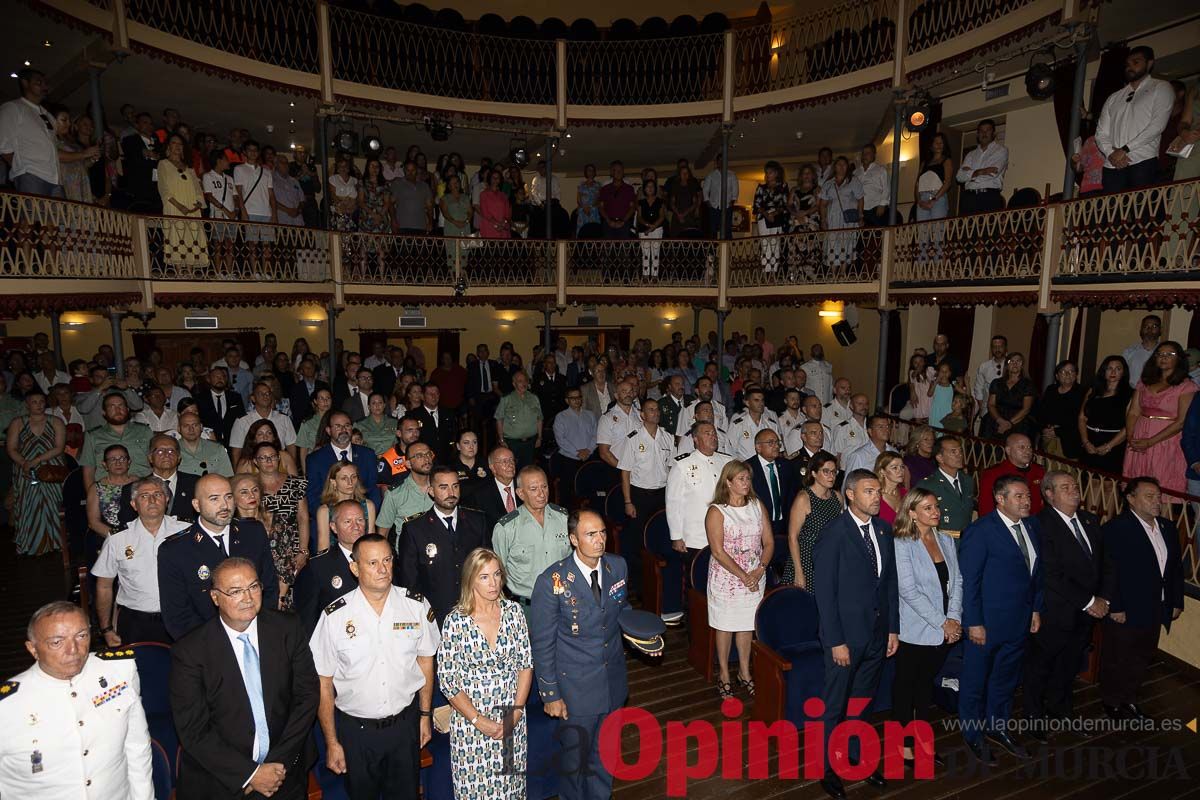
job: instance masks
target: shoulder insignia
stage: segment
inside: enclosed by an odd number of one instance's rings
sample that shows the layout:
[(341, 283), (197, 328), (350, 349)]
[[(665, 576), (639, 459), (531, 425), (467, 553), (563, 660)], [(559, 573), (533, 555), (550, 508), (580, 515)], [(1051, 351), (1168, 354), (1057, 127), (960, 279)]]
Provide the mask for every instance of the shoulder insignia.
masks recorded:
[(681, 461), (687, 458), (690, 454), (691, 453), (685, 453), (675, 456), (675, 460), (677, 461)]
[(404, 518), (404, 522), (410, 522), (418, 519), (425, 515), (426, 511), (422, 511), (410, 515)]
[(833, 405), (831, 400), (831, 402), (824, 404), (823, 407), (824, 408), (828, 409), (829, 408)]
[(417, 602), (421, 602), (425, 599), (421, 593), (414, 590), (406, 587), (405, 590), (407, 597)]
[(845, 426), (849, 426), (850, 424), (850, 420), (848, 419), (839, 423), (839, 427)]
[(743, 419), (742, 417), (738, 417), (738, 418), (733, 419), (731, 423), (732, 425), (736, 425), (741, 423)]
[(435, 611), (430, 607), (427, 613), (426, 617), (428, 622), (434, 622), (436, 618)]
[(95, 653), (96, 657), (102, 660), (122, 660), (129, 659), (134, 657), (134, 650), (130, 648), (125, 649), (107, 650), (99, 651)]
[(506, 514), (497, 521), (497, 524), (507, 524), (511, 522), (517, 518), (520, 510), (515, 510)]
[(161, 547), (171, 543), (187, 539), (192, 531), (191, 526), (175, 533), (163, 540)]
[(564, 507), (553, 503), (549, 503), (548, 506), (552, 509), (564, 515), (569, 514), (568, 510)]
[(324, 610), (325, 615), (329, 615), (346, 605), (347, 601), (344, 595), (343, 597), (339, 598), (328, 605)]
[(632, 430), (626, 437), (631, 439), (637, 436), (638, 431), (636, 430)]
[(10, 680), (0, 684), (0, 699), (3, 699), (16, 693), (20, 684), (19, 682)]

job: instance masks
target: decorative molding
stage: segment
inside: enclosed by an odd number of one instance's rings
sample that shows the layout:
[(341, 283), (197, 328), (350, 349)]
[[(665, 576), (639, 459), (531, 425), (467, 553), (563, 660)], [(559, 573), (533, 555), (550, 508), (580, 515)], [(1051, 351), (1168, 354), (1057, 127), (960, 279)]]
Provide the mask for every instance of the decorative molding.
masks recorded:
[(9, 315), (37, 316), (52, 311), (60, 312), (105, 309), (110, 307), (135, 305), (141, 302), (143, 296), (137, 292), (118, 293), (71, 295), (55, 294), (15, 295), (7, 294), (0, 296), (0, 314)]
[(1136, 291), (1114, 284), (1112, 291), (1098, 290), (1078, 290), (1064, 289), (1051, 291), (1051, 301), (1067, 305), (1090, 307), (1098, 307), (1102, 309), (1136, 309), (1157, 308), (1166, 309), (1176, 306), (1194, 310), (1200, 307), (1200, 287), (1193, 284), (1192, 288), (1150, 289), (1140, 286)]
[(257, 294), (243, 293), (219, 294), (211, 293), (156, 292), (154, 296), (156, 306), (165, 307), (188, 307), (192, 306), (209, 307), (279, 307), (304, 304), (326, 304), (332, 297), (332, 292), (328, 293)]

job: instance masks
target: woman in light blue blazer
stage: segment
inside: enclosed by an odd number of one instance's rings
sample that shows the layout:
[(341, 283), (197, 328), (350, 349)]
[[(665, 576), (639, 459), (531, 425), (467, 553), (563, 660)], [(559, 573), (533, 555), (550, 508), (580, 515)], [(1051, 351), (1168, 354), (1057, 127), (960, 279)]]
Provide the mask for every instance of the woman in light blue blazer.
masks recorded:
[[(915, 719), (928, 721), (935, 680), (951, 646), (961, 638), (962, 598), (962, 579), (957, 562), (955, 543), (951, 537), (936, 530), (941, 514), (936, 494), (917, 487), (909, 491), (900, 504), (894, 528), (895, 554), (900, 605), (900, 645), (896, 657), (892, 715), (898, 723), (907, 724)], [(905, 763), (911, 765), (913, 756), (911, 747), (904, 747)], [(934, 764), (943, 766), (941, 758), (933, 753)]]

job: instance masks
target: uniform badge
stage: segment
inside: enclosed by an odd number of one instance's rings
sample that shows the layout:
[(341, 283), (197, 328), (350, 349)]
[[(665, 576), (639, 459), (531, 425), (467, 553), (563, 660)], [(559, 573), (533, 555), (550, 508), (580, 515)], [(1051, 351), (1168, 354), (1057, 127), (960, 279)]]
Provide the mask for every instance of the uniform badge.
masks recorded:
[(209, 579), (211, 574), (210, 568), (206, 565), (201, 565), (197, 571), (197, 575), (199, 579), (203, 581)]
[(570, 582), (574, 582), (575, 581), (575, 577), (573, 572), (568, 572), (567, 576), (567, 580)]
[(347, 636), (351, 639), (355, 638), (356, 634), (356, 629), (354, 624), (352, 620), (347, 620), (345, 627), (345, 632)]
[(645, 444), (643, 443), (639, 443), (638, 451), (640, 452), (644, 452), (646, 451)]
[(564, 593), (565, 587), (558, 572), (552, 574), (552, 593), (555, 595), (559, 595)]
[(203, 541), (204, 536), (201, 532), (197, 532), (194, 537), (194, 542), (199, 543)]
[(572, 635), (579, 636), (579, 627), (578, 623), (573, 622), (571, 625), (571, 629)]
[(577, 598), (572, 598), (567, 602), (573, 607), (577, 605)]
[(32, 774), (37, 774), (43, 772), (43, 759), (40, 750), (34, 750), (31, 754), (31, 770)]
[(750, 433), (748, 430), (744, 430), (746, 431), (743, 431), (743, 438), (750, 438)]
[(336, 575), (331, 578), (331, 584), (332, 588), (336, 589), (340, 589), (342, 587), (343, 583), (341, 576)]
[(28, 718), (28, 724), (31, 726), (36, 726), (39, 721), (37, 714), (30, 714)]
[(431, 542), (426, 545), (425, 552), (427, 557), (431, 559), (435, 558), (437, 554), (438, 550), (436, 544)]
[(98, 681), (100, 688), (108, 688), (108, 683), (105, 677), (101, 676)]
[(125, 558), (128, 560), (132, 559), (134, 555), (134, 550), (132, 546), (127, 546), (124, 551)]
[(486, 470), (481, 466), (476, 468), (476, 475), (480, 478), (486, 477)]
[(619, 418), (618, 416), (614, 414), (613, 419), (614, 422), (619, 422)]

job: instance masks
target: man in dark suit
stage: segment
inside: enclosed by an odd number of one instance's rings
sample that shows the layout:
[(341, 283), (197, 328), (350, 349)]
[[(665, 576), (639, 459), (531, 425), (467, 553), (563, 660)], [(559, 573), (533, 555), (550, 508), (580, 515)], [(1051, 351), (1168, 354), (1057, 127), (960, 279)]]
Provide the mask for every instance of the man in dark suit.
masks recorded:
[(218, 615), (177, 642), (171, 649), (170, 698), (173, 717), (182, 748), (176, 794), (178, 800), (200, 800), (274, 797), (284, 800), (302, 800), (307, 796), (308, 772), (317, 755), (312, 730), (319, 701), (319, 683), (303, 627), (298, 617), (264, 607), (264, 587), (252, 562), (235, 556), (221, 562), (213, 571), (210, 598)]
[(372, 371), (375, 389), (390, 398), (399, 378), (404, 373), (403, 364), (404, 353), (400, 347), (390, 347), (387, 352), (387, 361), (374, 367)]
[(532, 656), (539, 692), (547, 715), (563, 720), (560, 724), (574, 733), (572, 745), (563, 749), (559, 796), (565, 800), (611, 797), (612, 779), (600, 759), (596, 742), (606, 716), (623, 705), (628, 695), (626, 666), (617, 618), (629, 605), (626, 586), (627, 564), (619, 555), (605, 553), (606, 533), (604, 519), (594, 511), (576, 510), (568, 517), (568, 538), (575, 552), (547, 568), (535, 581), (529, 612)]
[(490, 352), (487, 344), (479, 344), (476, 350), (477, 362), (468, 370), (465, 394), (470, 412), (473, 425), (481, 432), (489, 426), (500, 398), (500, 384), (501, 366), (497, 361), (490, 359)]
[[(825, 676), (822, 694), (824, 735), (823, 752), (825, 771), (821, 786), (831, 798), (846, 797), (838, 772), (848, 766), (847, 757), (858, 756), (853, 739), (848, 753), (829, 753), (829, 734), (845, 719), (850, 698), (872, 698), (876, 691), (884, 659), (893, 655), (899, 647), (899, 599), (892, 527), (878, 516), (881, 501), (880, 482), (869, 470), (853, 470), (847, 475), (845, 483), (846, 510), (823, 528), (814, 549), (815, 571), (820, 576), (816, 588)], [(865, 780), (877, 788), (887, 787), (881, 767)]]
[(306, 459), (305, 472), (308, 482), (306, 493), (310, 514), (314, 520), (330, 467), (337, 461), (351, 461), (356, 465), (360, 480), (368, 497), (375, 505), (378, 510), (381, 506), (381, 499), (378, 487), (378, 460), (373, 450), (365, 446), (355, 445), (351, 441), (353, 426), (349, 416), (343, 412), (335, 411), (329, 415), (329, 424), (326, 431), (331, 443), (310, 453)]
[(340, 406), (341, 410), (350, 416), (352, 422), (357, 422), (370, 415), (369, 398), (373, 390), (373, 377), (371, 371), (365, 368), (359, 368), (356, 375), (356, 386), (349, 390), (349, 395)]
[(216, 566), (228, 557), (237, 556), (251, 560), (263, 585), (262, 602), (272, 609), (277, 605), (279, 589), (269, 542), (262, 524), (254, 520), (234, 520), (235, 505), (229, 480), (220, 475), (208, 474), (198, 480), (193, 505), (199, 516), (197, 522), (164, 542), (158, 550), (158, 580), (163, 623), (172, 638), (178, 640), (216, 615), (216, 610), (207, 594), (212, 587), (211, 577)]
[(415, 418), (421, 426), (419, 440), (427, 444), (435, 453), (438, 463), (454, 463), (455, 459), (454, 443), (458, 433), (455, 415), (440, 408), (440, 389), (436, 384), (428, 383), (423, 386), (423, 405), (419, 408), (406, 413), (406, 418)]
[(290, 393), (290, 411), (295, 429), (298, 429), (304, 420), (308, 418), (313, 412), (313, 395), (320, 389), (329, 390), (329, 385), (325, 382), (316, 379), (316, 362), (310, 359), (305, 359), (296, 370), (297, 376)]
[(156, 185), (154, 173), (160, 158), (157, 141), (153, 134), (154, 126), (152, 117), (144, 112), (137, 115), (135, 122), (135, 132), (121, 139), (122, 169), (121, 187), (129, 196), (129, 211), (140, 213), (159, 213), (162, 209), (161, 199)]
[[(176, 439), (164, 432), (150, 437), (148, 459), (152, 469), (151, 477), (157, 478), (168, 496), (166, 514), (186, 522), (194, 522), (195, 510), (192, 505), (198, 476), (178, 471), (180, 456), (179, 445)], [(138, 517), (132, 502), (133, 483), (128, 483), (122, 488), (118, 510), (118, 521), (124, 524), (132, 523)]]
[(341, 409), (353, 391), (358, 386), (357, 379), (358, 372), (362, 366), (362, 356), (356, 352), (348, 352), (345, 356), (345, 362), (344, 369), (340, 370), (336, 367), (329, 372), (330, 376), (331, 390), (333, 397), (333, 408)]
[(963, 533), (958, 557), (963, 580), (963, 626), (968, 633), (960, 679), (959, 715), (963, 723), (963, 737), (973, 757), (986, 764), (996, 764), (984, 737), (1018, 758), (1028, 758), (1028, 752), (1007, 733), (1013, 695), (1020, 678), (1028, 635), (1040, 630), (1043, 602), (1040, 533), (1037, 519), (1030, 516), (1031, 501), (1029, 484), (1017, 475), (1000, 476), (992, 488), (995, 511), (973, 522)]
[(244, 401), (237, 392), (228, 390), (228, 371), (223, 367), (215, 367), (208, 372), (207, 387), (196, 387), (195, 398), (203, 425), (211, 429), (216, 435), (220, 443), (228, 447), (231, 430), (235, 421), (246, 414)]
[[(893, 655), (900, 645), (900, 599), (896, 585), (896, 564), (891, 525), (880, 518), (880, 482), (870, 470), (856, 469), (846, 476), (846, 510), (823, 527), (812, 554), (820, 581), (816, 584), (817, 610), (821, 617), (821, 649), (824, 660), (824, 686), (820, 695), (824, 703), (823, 777), (820, 785), (832, 799), (846, 797), (837, 768), (845, 769), (847, 757), (858, 753), (829, 753), (829, 735), (845, 718), (850, 698), (875, 696), (884, 659)], [(865, 780), (876, 788), (887, 787), (881, 766)]]
[(788, 552), (786, 537), (790, 508), (800, 487), (791, 463), (780, 456), (782, 443), (780, 435), (774, 430), (769, 428), (758, 431), (754, 441), (756, 454), (745, 462), (751, 467), (753, 489), (767, 510), (775, 540), (775, 562), (782, 563)]
[(542, 363), (542, 369), (536, 371), (532, 380), (532, 390), (539, 399), (545, 425), (549, 427), (557, 414), (568, 406), (565, 401), (566, 385), (565, 375), (559, 374), (554, 354), (543, 356)]
[(492, 477), (474, 482), (463, 496), (461, 502), (463, 506), (482, 512), (485, 519), (485, 526), (490, 535), (499, 519), (512, 510), (515, 510), (524, 503), (517, 494), (517, 487), (515, 483), (516, 467), (515, 458), (511, 450), (505, 447), (497, 447), (489, 453), (488, 462)]
[(1109, 616), (1105, 621), (1100, 670), (1100, 689), (1104, 710), (1112, 718), (1145, 718), (1135, 701), (1150, 662), (1156, 652), (1161, 628), (1169, 630), (1172, 622), (1181, 615), (1184, 605), (1182, 565), (1177, 528), (1171, 521), (1161, 516), (1161, 492), (1157, 481), (1150, 477), (1137, 477), (1129, 481), (1124, 491), (1126, 510), (1103, 526), (1104, 552), (1108, 565), (1102, 594), (1109, 598)]
[[(1108, 603), (1101, 591), (1104, 564), (1101, 529), (1095, 516), (1080, 507), (1081, 493), (1077, 479), (1067, 472), (1052, 470), (1045, 475), (1042, 483), (1046, 504), (1037, 516), (1040, 527), (1044, 604), (1040, 630), (1030, 638), (1023, 685), (1026, 719), (1041, 722), (1045, 717), (1066, 718), (1072, 717), (1072, 683), (1091, 638), (1095, 621), (1108, 615)], [(1048, 727), (1034, 725), (1031, 734), (1037, 740), (1046, 742)]]
[(297, 576), (293, 589), (295, 611), (304, 624), (308, 636), (315, 629), (321, 610), (340, 597), (358, 587), (358, 581), (349, 566), (354, 542), (367, 532), (367, 520), (361, 504), (353, 499), (339, 502), (331, 511), (329, 526), (335, 538), (333, 546), (311, 558)]
[(429, 602), (435, 613), (439, 626), (459, 599), (463, 563), (470, 552), (479, 547), (491, 548), (491, 530), (486, 527), (483, 513), (459, 506), (460, 486), (456, 468), (441, 466), (433, 469), (430, 478), (430, 492), (434, 506), (421, 517), (403, 524), (399, 544), (399, 557), (394, 581), (397, 585), (420, 592)]

